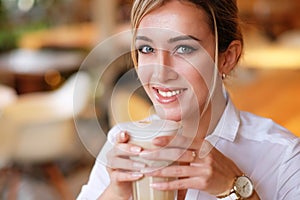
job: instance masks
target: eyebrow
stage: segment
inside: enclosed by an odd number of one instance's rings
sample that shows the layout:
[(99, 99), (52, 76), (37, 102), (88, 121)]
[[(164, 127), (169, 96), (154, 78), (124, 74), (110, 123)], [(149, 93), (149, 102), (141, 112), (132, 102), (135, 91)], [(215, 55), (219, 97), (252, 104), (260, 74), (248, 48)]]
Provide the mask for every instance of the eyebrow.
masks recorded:
[[(171, 38), (166, 42), (171, 43), (172, 43), (184, 40), (194, 40), (199, 42), (202, 41), (197, 38), (193, 36), (189, 35), (181, 35), (183, 36), (179, 36), (172, 38)], [(149, 42), (154, 42), (151, 39), (145, 36), (138, 36), (137, 35), (136, 40), (143, 40)]]
[(168, 41), (168, 43), (173, 43), (178, 41), (187, 40), (194, 40), (199, 42), (200, 40), (197, 38), (193, 36), (189, 35), (181, 35), (183, 36), (173, 37), (175, 38), (170, 38)]
[(143, 40), (149, 42), (153, 42), (151, 39), (145, 36), (138, 36), (137, 35), (136, 40)]

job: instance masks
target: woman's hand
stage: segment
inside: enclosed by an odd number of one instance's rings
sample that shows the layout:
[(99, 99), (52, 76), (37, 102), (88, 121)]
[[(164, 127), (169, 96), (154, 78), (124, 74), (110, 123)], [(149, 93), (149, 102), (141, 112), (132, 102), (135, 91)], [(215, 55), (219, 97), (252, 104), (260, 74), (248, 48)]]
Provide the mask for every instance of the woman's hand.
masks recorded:
[(230, 190), (232, 186), (235, 177), (243, 174), (241, 170), (236, 166), (234, 162), (225, 156), (215, 148), (206, 140), (196, 141), (183, 136), (165, 136), (161, 137), (158, 137), (152, 141), (157, 146), (166, 147), (156, 151), (145, 150), (139, 155), (145, 159), (158, 160), (177, 160), (179, 164), (148, 172), (147, 176), (168, 177), (178, 177), (178, 179), (174, 181), (161, 183), (155, 183), (151, 185), (152, 188), (160, 190), (181, 190), (191, 188), (201, 190), (213, 195), (218, 195)]
[(143, 174), (139, 173), (140, 170), (146, 166), (144, 163), (133, 161), (129, 159), (129, 156), (138, 156), (142, 149), (141, 147), (128, 143), (129, 139), (129, 135), (125, 132), (121, 132), (121, 133), (117, 135), (115, 147), (107, 153), (107, 170), (110, 176), (111, 181), (110, 184), (99, 199), (124, 199), (128, 200), (132, 194), (132, 182), (137, 180), (143, 177)]

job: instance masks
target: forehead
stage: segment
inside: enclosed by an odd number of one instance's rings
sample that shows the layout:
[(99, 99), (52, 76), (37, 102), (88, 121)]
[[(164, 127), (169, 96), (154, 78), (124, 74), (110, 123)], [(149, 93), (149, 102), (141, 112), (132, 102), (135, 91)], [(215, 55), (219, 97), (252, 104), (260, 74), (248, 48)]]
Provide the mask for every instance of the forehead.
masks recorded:
[(169, 1), (162, 5), (162, 6), (155, 9), (143, 17), (140, 24), (138, 28), (141, 29), (147, 28), (146, 29), (152, 28), (157, 29), (171, 30), (175, 32), (193, 36), (198, 37), (204, 36), (211, 33), (210, 28), (208, 24), (208, 18), (206, 12), (202, 9), (191, 3), (185, 1), (181, 1), (173, 0), (174, 1)]

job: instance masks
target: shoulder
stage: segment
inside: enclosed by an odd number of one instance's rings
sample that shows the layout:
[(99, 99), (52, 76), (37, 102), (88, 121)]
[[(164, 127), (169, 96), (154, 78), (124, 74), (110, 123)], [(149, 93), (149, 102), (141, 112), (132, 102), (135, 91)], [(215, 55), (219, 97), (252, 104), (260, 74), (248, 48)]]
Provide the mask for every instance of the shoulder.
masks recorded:
[(272, 119), (261, 117), (251, 113), (243, 111), (240, 111), (240, 126), (239, 135), (253, 141), (271, 143), (289, 147), (299, 143), (300, 138), (299, 138), (293, 134), (288, 130), (282, 126), (273, 121)]

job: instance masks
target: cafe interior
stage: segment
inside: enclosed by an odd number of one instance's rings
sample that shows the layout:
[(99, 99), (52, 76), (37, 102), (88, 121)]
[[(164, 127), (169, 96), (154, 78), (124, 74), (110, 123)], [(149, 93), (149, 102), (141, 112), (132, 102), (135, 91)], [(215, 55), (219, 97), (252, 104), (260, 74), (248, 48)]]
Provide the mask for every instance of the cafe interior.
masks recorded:
[[(105, 141), (107, 131), (118, 122), (143, 119), (153, 113), (152, 107), (137, 79), (130, 56), (130, 12), (132, 0), (4, 0), (0, 0), (0, 199), (16, 200), (59, 199), (67, 200), (76, 198), (83, 184), (87, 182), (89, 174), (98, 153)], [(225, 84), (234, 103), (240, 109), (270, 118), (300, 137), (300, 1), (296, 0), (283, 1), (279, 0), (237, 0), (245, 39), (245, 48), (237, 68), (227, 79)]]

